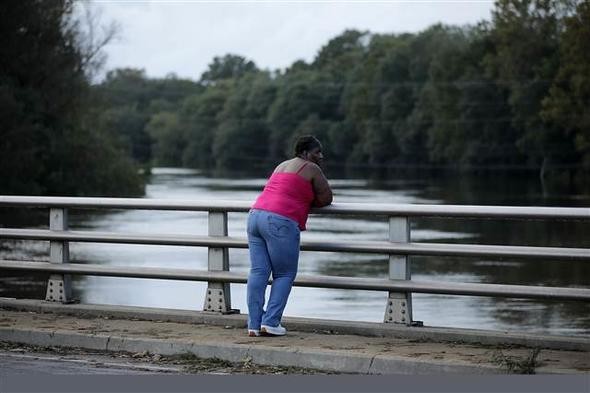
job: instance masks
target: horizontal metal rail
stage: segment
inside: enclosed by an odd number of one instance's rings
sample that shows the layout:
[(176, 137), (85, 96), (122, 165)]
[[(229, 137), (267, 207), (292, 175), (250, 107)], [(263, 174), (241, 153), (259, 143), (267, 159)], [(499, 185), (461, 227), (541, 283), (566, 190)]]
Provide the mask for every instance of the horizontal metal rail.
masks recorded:
[[(403, 292), (407, 291), (422, 293), (481, 296), (487, 296), (557, 300), (569, 300), (586, 301), (590, 300), (590, 289), (578, 288), (544, 287), (495, 284), (480, 284), (445, 282), (437, 282), (406, 280), (398, 280), (310, 275), (298, 275), (295, 280), (294, 285), (302, 287)], [(136, 278), (186, 280), (193, 281), (211, 281), (243, 284), (247, 282), (247, 274), (225, 271), (212, 271), (185, 269), (133, 267), (108, 266), (93, 264), (55, 264), (44, 262), (37, 262), (6, 260), (1, 260), (0, 269), (11, 270), (19, 270), (54, 273)]]
[[(317, 251), (417, 255), (427, 256), (504, 257), (590, 261), (590, 249), (576, 248), (482, 245), (458, 244), (418, 243), (398, 243), (383, 241), (332, 241), (302, 240), (301, 249), (305, 251)], [(242, 248), (247, 248), (248, 244), (246, 238), (186, 235), (167, 235), (125, 234), (109, 232), (79, 231), (57, 231), (45, 230), (0, 228), (0, 238), (11, 238), (15, 239), (110, 243), (164, 245)]]
[[(13, 196), (0, 196), (0, 207), (41, 207), (50, 209), (49, 230), (33, 229), (0, 228), (0, 239), (45, 240), (50, 242), (50, 262), (0, 260), (0, 270), (19, 270), (45, 272), (49, 274), (46, 300), (66, 302), (71, 298), (71, 274), (156, 279), (172, 279), (208, 282), (207, 294), (203, 310), (214, 312), (232, 312), (229, 283), (247, 283), (247, 274), (229, 272), (228, 248), (248, 248), (247, 239), (227, 236), (228, 212), (248, 212), (252, 202), (240, 201), (208, 201), (124, 198), (92, 198)], [(310, 287), (384, 291), (388, 292), (384, 321), (412, 325), (411, 293), (420, 293), (586, 301), (590, 300), (590, 288), (575, 288), (448, 282), (424, 282), (411, 280), (409, 256), (440, 256), (518, 258), (559, 261), (590, 261), (590, 249), (578, 248), (430, 243), (414, 243), (410, 241), (410, 219), (417, 217), (538, 220), (573, 220), (590, 222), (590, 208), (579, 208), (396, 204), (336, 203), (330, 206), (312, 209), (314, 214), (374, 217), (384, 216), (389, 219), (389, 241), (303, 240), (300, 247), (304, 251), (320, 251), (382, 254), (389, 256), (389, 277), (385, 279), (348, 277), (297, 275), (295, 282), (296, 286)], [(101, 232), (97, 231), (68, 231), (68, 211), (72, 209), (134, 209), (208, 212), (208, 236)], [(69, 263), (69, 242), (113, 243), (208, 247), (208, 270), (175, 269), (94, 265)]]
[[(439, 217), (490, 218), (515, 219), (539, 219), (590, 220), (590, 208), (534, 207), (502, 206), (410, 204), (377, 204), (355, 203), (335, 203), (326, 207), (312, 209), (312, 213), (327, 215), (337, 214), (352, 215), (375, 216)], [(0, 196), (0, 206), (50, 207), (73, 208), (147, 209), (152, 210), (172, 210), (226, 212), (247, 212), (250, 208), (252, 203), (243, 201), (226, 201), (222, 200), (210, 201), (126, 198), (50, 197), (24, 196)]]

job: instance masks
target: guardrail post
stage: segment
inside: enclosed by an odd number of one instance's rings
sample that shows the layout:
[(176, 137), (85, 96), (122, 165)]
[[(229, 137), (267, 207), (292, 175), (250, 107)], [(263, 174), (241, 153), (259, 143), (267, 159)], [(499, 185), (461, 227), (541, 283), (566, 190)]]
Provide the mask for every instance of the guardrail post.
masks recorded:
[[(411, 292), (389, 292), (384, 319), (384, 323), (399, 323), (408, 325), (412, 325), (412, 315)], [(410, 223), (408, 217), (390, 217), (389, 224), (389, 241), (406, 243), (410, 241)], [(389, 279), (410, 280), (411, 276), (410, 263), (407, 255), (389, 255)]]
[[(209, 281), (204, 304), (204, 311), (220, 313), (231, 313), (240, 311), (231, 309), (230, 283), (214, 282)], [(209, 247), (208, 252), (208, 271), (229, 271), (229, 257), (228, 248), (221, 248)], [(209, 212), (208, 217), (208, 232), (209, 236), (221, 236), (223, 237), (228, 235), (228, 217), (227, 212)]]
[[(46, 301), (68, 303), (72, 301), (71, 275), (63, 275), (53, 274), (49, 277), (46, 294)], [(69, 263), (69, 243), (66, 241), (50, 241), (50, 263)], [(66, 208), (50, 208), (50, 230), (57, 230), (62, 231), (68, 229), (68, 212)]]

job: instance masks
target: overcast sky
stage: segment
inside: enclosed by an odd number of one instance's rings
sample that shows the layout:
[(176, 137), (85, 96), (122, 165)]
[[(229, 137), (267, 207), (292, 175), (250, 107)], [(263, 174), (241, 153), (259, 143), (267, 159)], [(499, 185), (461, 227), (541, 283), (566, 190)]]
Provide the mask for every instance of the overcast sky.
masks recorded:
[(300, 58), (310, 63), (322, 46), (346, 29), (368, 30), (373, 33), (387, 33), (418, 32), (438, 22), (454, 25), (474, 24), (480, 20), (490, 20), (493, 1), (271, 1), (172, 1), (92, 0), (91, 7), (99, 9), (103, 23), (117, 22), (120, 26), (119, 38), (105, 48), (108, 58), (104, 71), (121, 67), (143, 68), (149, 77), (163, 77), (172, 72), (181, 77), (198, 80), (214, 57), (230, 53), (240, 55), (255, 62), (258, 67), (264, 69), (284, 69)]

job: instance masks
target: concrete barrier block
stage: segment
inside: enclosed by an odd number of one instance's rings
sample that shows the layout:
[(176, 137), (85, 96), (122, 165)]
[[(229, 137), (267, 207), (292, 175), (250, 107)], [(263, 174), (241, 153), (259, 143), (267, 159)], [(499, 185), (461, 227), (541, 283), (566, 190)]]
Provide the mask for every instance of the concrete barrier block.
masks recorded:
[(109, 339), (108, 335), (93, 335), (77, 334), (69, 332), (56, 331), (52, 334), (51, 341), (53, 346), (68, 347), (76, 347), (95, 350), (105, 350)]
[(454, 362), (438, 362), (430, 360), (426, 361), (397, 357), (377, 355), (372, 362), (369, 372), (370, 374), (389, 375), (394, 374), (415, 375), (459, 374), (503, 374), (506, 373), (499, 368), (485, 365), (477, 365), (461, 364)]
[(147, 352), (152, 354), (171, 355), (179, 353), (182, 353), (183, 349), (181, 345), (180, 349), (178, 343), (170, 340), (156, 339), (150, 339), (126, 337), (112, 336), (108, 343), (108, 350), (115, 352), (119, 351), (137, 353)]
[(200, 358), (215, 358), (231, 362), (243, 362), (248, 358), (249, 348), (248, 346), (234, 346), (216, 345), (200, 344), (191, 346), (187, 351)]
[(91, 335), (75, 334), (68, 332), (37, 330), (31, 329), (29, 330), (0, 328), (0, 340), (4, 341), (49, 347), (53, 346), (66, 347), (75, 347), (98, 350), (105, 350), (108, 342), (108, 336), (98, 335)]
[(319, 369), (347, 373), (365, 373), (369, 370), (369, 366), (371, 362), (371, 357), (360, 355), (357, 356), (348, 354), (347, 356), (336, 352), (304, 351), (296, 349), (291, 350), (268, 348), (252, 347), (249, 354), (253, 362), (258, 364), (276, 366), (282, 366)]

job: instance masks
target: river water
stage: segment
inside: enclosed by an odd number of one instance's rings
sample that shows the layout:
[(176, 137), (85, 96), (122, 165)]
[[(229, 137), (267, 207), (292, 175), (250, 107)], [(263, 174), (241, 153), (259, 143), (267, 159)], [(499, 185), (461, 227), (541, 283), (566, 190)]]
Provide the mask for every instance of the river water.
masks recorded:
[[(409, 177), (377, 182), (365, 179), (331, 179), (336, 202), (491, 205), (589, 207), (590, 196), (573, 192), (551, 194), (543, 191), (536, 179), (496, 177)], [(575, 335), (590, 335), (590, 307), (589, 303), (424, 294), (413, 294), (413, 319), (423, 321), (424, 325), (506, 330), (536, 333)], [(444, 257), (411, 257), (412, 280), (509, 284), (590, 288), (590, 267), (589, 263), (552, 260), (532, 261), (513, 259)], [(575, 247), (590, 248), (590, 222), (554, 222), (534, 220), (411, 219), (411, 237), (413, 242), (430, 242)], [(207, 283), (178, 281), (75, 276), (74, 281), (74, 297), (85, 303), (110, 304), (202, 310)], [(207, 213), (138, 210), (78, 211), (70, 212), (70, 229), (127, 233), (180, 234), (207, 235)], [(253, 201), (264, 185), (265, 178), (211, 178), (193, 170), (169, 168), (155, 168), (146, 190), (146, 198)], [(383, 320), (387, 295), (383, 292), (294, 287), (285, 312), (286, 316), (377, 322)], [(70, 243), (72, 262), (129, 266), (207, 269), (207, 248), (187, 247)], [(299, 274), (386, 278), (388, 273), (388, 256), (380, 255), (321, 252), (301, 252)], [(348, 217), (336, 216), (324, 217), (311, 215), (301, 239), (387, 240), (388, 224), (386, 218)], [(0, 245), (0, 258), (48, 260), (48, 242), (4, 241)], [(44, 297), (44, 280), (12, 275), (0, 283), (0, 296), (29, 297)], [(230, 249), (230, 271), (248, 272), (248, 250)], [(229, 213), (229, 236), (245, 237), (246, 213)], [(232, 307), (247, 313), (244, 284), (231, 284)]]

